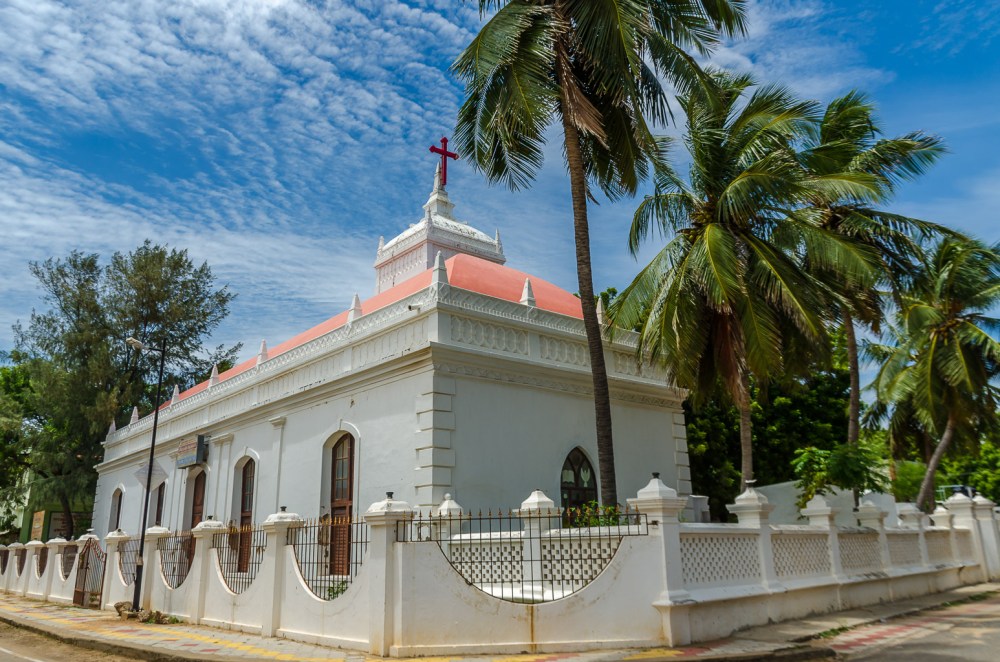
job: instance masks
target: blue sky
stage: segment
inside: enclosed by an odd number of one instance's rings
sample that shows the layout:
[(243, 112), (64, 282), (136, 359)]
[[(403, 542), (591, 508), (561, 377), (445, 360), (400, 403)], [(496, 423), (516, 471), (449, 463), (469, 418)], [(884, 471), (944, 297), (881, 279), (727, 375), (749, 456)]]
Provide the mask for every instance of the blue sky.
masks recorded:
[[(11, 348), (11, 325), (41, 303), (27, 264), (78, 249), (104, 255), (132, 249), (148, 238), (187, 250), (240, 295), (214, 342), (244, 342), (249, 356), (263, 337), (272, 345), (347, 308), (354, 292), (370, 296), (374, 283), (372, 263), (380, 234), (390, 238), (418, 219), (431, 186), (435, 160), (426, 148), (451, 131), (462, 91), (447, 67), (481, 24), (473, 6), (450, 0), (329, 0), (324, 3), (293, 0), (94, 0), (90, 1), (0, 0), (0, 349)], [(783, 82), (802, 96), (824, 102), (854, 87), (868, 91), (879, 104), (888, 134), (920, 129), (943, 136), (951, 152), (920, 182), (902, 187), (894, 210), (950, 224), (992, 242), (1000, 238), (1000, 0), (859, 2), (757, 0), (750, 5), (750, 35), (717, 51), (714, 64), (754, 72), (760, 80)], [(576, 291), (568, 191), (559, 144), (554, 140), (533, 190), (515, 194), (489, 186), (461, 160), (449, 170), (449, 189), (458, 216), (488, 233), (499, 227), (510, 265)], [(623, 287), (639, 267), (624, 247), (634, 201), (592, 209), (596, 287)]]

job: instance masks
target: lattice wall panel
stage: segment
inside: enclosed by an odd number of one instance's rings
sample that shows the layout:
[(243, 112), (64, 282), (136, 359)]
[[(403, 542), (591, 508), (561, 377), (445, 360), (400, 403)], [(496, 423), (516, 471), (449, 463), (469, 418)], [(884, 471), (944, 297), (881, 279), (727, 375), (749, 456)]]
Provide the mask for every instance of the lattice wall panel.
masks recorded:
[(901, 567), (916, 566), (922, 563), (919, 545), (919, 533), (915, 532), (897, 533), (891, 533), (887, 534), (890, 559), (894, 567)]
[(566, 589), (575, 588), (585, 585), (598, 576), (612, 559), (620, 544), (620, 538), (597, 538), (593, 539), (545, 540), (541, 541), (542, 580), (546, 582), (554, 582), (556, 586)]
[(522, 582), (522, 542), (518, 537), (506, 540), (489, 542), (477, 541), (473, 544), (448, 543), (448, 558), (452, 564), (468, 582), (479, 585), (488, 584), (518, 582)]
[(685, 533), (681, 537), (681, 551), (684, 582), (688, 585), (707, 585), (733, 583), (747, 583), (759, 581), (761, 573), (756, 535), (740, 535)]
[(927, 531), (925, 533), (929, 562), (933, 564), (949, 563), (953, 561), (950, 532), (948, 531)]
[(839, 543), (841, 555), (841, 563), (844, 571), (850, 574), (863, 574), (869, 572), (877, 572), (881, 570), (881, 557), (878, 533), (844, 533), (839, 536)]
[(830, 558), (827, 534), (811, 535), (777, 535), (772, 537), (775, 571), (778, 577), (794, 577), (821, 576), (831, 574)]

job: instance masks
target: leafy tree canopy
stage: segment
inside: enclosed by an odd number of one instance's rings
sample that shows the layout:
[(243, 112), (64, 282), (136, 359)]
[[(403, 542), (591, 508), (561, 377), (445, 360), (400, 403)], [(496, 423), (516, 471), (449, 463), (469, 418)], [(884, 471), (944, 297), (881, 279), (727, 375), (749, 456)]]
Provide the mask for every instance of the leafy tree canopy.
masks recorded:
[[(146, 242), (130, 253), (115, 253), (105, 265), (97, 255), (74, 251), (68, 256), (29, 265), (42, 290), (47, 311), (33, 311), (27, 324), (14, 325), (16, 345), (11, 357), (14, 364), (0, 384), (12, 423), (4, 453), (18, 458), (31, 477), (32, 498), (59, 500), (72, 530), (71, 501), (92, 495), (97, 477), (94, 466), (103, 459), (101, 443), (111, 422), (126, 423), (134, 405), (147, 413), (153, 406), (156, 354), (138, 352), (125, 344), (126, 337), (136, 337), (148, 346), (167, 345), (165, 394), (175, 385), (184, 388), (207, 377), (213, 365), (231, 366), (241, 346), (207, 348), (204, 343), (226, 316), (234, 296), (226, 286), (219, 287), (207, 263), (195, 265), (185, 252)], [(0, 475), (7, 495), (17, 494), (18, 486), (9, 475)]]

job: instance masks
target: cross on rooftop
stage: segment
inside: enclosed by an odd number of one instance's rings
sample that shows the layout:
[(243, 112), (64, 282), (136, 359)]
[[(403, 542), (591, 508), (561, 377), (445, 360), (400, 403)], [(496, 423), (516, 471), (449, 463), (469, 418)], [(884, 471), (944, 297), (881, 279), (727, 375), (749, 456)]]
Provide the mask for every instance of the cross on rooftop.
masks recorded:
[(446, 137), (442, 137), (440, 141), (441, 143), (441, 148), (432, 145), (429, 149), (432, 153), (440, 154), (441, 162), (441, 186), (445, 187), (447, 183), (447, 161), (449, 158), (453, 159), (457, 159), (458, 157), (457, 153), (448, 151), (447, 147), (449, 142)]

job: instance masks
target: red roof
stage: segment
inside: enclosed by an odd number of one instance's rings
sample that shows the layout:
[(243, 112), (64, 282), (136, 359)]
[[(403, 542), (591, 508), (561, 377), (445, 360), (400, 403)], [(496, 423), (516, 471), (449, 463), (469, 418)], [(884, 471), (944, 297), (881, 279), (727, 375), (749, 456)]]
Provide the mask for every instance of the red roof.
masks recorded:
[[(553, 284), (517, 270), (465, 254), (459, 254), (445, 261), (449, 282), (451, 286), (507, 301), (519, 302), (523, 291), (525, 279), (530, 277), (537, 308), (560, 314), (582, 319), (580, 300), (574, 295)], [(362, 314), (369, 314), (430, 286), (433, 269), (429, 269), (401, 283), (362, 302)], [(343, 326), (347, 322), (348, 312), (344, 311), (316, 326), (274, 347), (268, 347), (268, 359), (273, 358)], [(256, 356), (235, 366), (219, 375), (220, 383), (251, 369), (256, 365)], [(208, 388), (207, 380), (181, 393), (179, 399), (183, 400)]]

